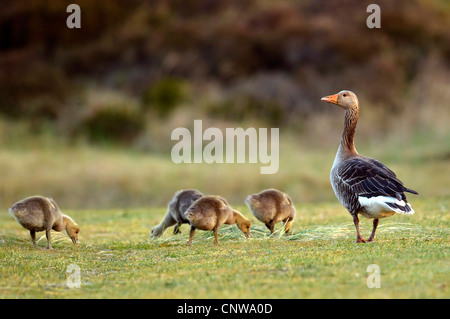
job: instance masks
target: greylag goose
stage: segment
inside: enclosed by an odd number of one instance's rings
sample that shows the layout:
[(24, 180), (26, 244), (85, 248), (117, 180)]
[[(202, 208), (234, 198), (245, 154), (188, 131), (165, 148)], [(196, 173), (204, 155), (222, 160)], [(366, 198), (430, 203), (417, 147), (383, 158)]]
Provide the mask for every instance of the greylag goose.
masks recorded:
[(284, 230), (286, 234), (289, 232), (296, 215), (296, 211), (291, 199), (288, 195), (276, 189), (266, 189), (257, 194), (248, 195), (244, 202), (250, 209), (253, 215), (259, 220), (265, 224), (273, 235), (275, 224), (282, 221), (284, 226)]
[(178, 190), (169, 202), (167, 212), (164, 218), (161, 223), (154, 227), (151, 232), (151, 237), (154, 238), (161, 236), (166, 229), (171, 226), (175, 225), (174, 229), (173, 234), (177, 234), (181, 232), (179, 228), (184, 223), (189, 223), (185, 215), (186, 210), (198, 199), (204, 195), (202, 193), (195, 189)]
[(46, 231), (47, 243), (47, 249), (52, 249), (51, 240), (51, 231), (52, 229), (59, 232), (66, 230), (67, 235), (69, 236), (74, 244), (77, 244), (78, 236), (80, 229), (79, 227), (69, 216), (62, 214), (57, 204), (53, 199), (40, 196), (34, 196), (26, 198), (12, 205), (9, 211), (16, 219), (20, 225), (29, 230), (33, 245), (37, 248), (35, 234), (40, 231)]
[(191, 246), (193, 237), (196, 229), (205, 230), (210, 230), (214, 231), (215, 240), (213, 244), (218, 244), (218, 229), (224, 224), (236, 224), (248, 239), (250, 236), (250, 229), (251, 225), (250, 221), (239, 212), (231, 208), (226, 200), (219, 196), (203, 196), (190, 206), (186, 212), (186, 216), (191, 226), (189, 241), (189, 246)]
[(355, 149), (354, 136), (359, 114), (359, 103), (355, 94), (350, 91), (344, 90), (336, 94), (324, 97), (320, 100), (337, 105), (345, 109), (345, 118), (343, 135), (330, 173), (331, 184), (336, 196), (340, 202), (352, 215), (357, 234), (357, 242), (366, 242), (360, 234), (358, 214), (373, 219), (373, 229), (368, 241), (373, 242), (379, 219), (391, 216), (396, 213), (405, 214), (414, 214), (414, 210), (408, 202), (404, 192), (419, 194), (415, 191), (404, 187), (402, 182), (397, 178), (395, 173), (380, 162), (374, 159), (360, 155)]

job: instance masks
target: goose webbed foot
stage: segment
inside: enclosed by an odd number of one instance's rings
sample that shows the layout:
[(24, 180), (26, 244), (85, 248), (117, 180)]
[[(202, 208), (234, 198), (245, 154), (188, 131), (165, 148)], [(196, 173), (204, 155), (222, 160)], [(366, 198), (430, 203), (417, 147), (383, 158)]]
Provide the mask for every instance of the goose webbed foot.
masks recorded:
[(362, 236), (358, 236), (356, 241), (354, 242), (357, 243), (366, 243), (366, 241)]

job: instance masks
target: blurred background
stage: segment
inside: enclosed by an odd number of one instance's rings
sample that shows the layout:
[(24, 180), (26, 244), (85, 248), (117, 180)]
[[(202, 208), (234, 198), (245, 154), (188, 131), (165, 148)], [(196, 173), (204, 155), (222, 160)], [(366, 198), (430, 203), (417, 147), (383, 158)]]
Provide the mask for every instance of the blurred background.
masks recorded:
[[(5, 208), (27, 196), (38, 194), (53, 197), (63, 209), (163, 206), (177, 189), (194, 187), (207, 194), (219, 194), (242, 206), (246, 195), (272, 186), (288, 193), (300, 207), (303, 202), (336, 201), (329, 182), (329, 173), (343, 128), (343, 110), (319, 100), (346, 88), (358, 94), (361, 110), (355, 145), (360, 153), (380, 160), (394, 170), (407, 187), (417, 190), (423, 198), (450, 197), (450, 2), (445, 0), (417, 0), (377, 1), (381, 8), (381, 29), (368, 29), (366, 8), (372, 1), (351, 0), (305, 1), (281, 0), (141, 0), (75, 1), (16, 0), (0, 2), (0, 207)], [(280, 127), (280, 168), (276, 175), (260, 175), (260, 164), (174, 164), (170, 157), (172, 130), (178, 126), (192, 129), (194, 119), (202, 119), (204, 127)], [(81, 29), (68, 29), (66, 8), (71, 2), (81, 6)]]

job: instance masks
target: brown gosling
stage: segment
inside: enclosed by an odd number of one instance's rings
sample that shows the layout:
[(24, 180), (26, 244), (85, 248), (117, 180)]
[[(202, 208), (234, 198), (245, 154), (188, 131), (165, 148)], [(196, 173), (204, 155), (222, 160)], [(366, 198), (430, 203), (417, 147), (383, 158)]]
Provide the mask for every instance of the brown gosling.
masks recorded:
[(260, 192), (260, 193), (247, 196), (244, 202), (250, 209), (253, 215), (259, 220), (265, 224), (273, 235), (275, 224), (281, 221), (283, 222), (284, 230), (286, 234), (289, 232), (296, 215), (296, 210), (291, 199), (287, 194), (275, 189), (268, 189)]
[(213, 244), (218, 244), (218, 229), (224, 224), (236, 224), (239, 229), (243, 232), (247, 239), (250, 237), (250, 229), (251, 225), (250, 221), (239, 212), (231, 208), (228, 204), (226, 200), (219, 196), (204, 196), (196, 201), (187, 211), (186, 214), (188, 220), (191, 226), (189, 241), (189, 246), (191, 246), (193, 237), (196, 229), (211, 231), (214, 231), (215, 240)]
[(198, 199), (204, 195), (197, 190), (193, 189), (187, 189), (185, 190), (180, 190), (176, 192), (171, 200), (168, 205), (167, 213), (161, 223), (154, 227), (151, 232), (151, 237), (154, 238), (161, 236), (168, 227), (175, 225), (174, 229), (173, 234), (177, 234), (181, 232), (179, 228), (184, 223), (189, 223), (185, 215), (186, 210)]
[(59, 232), (65, 230), (67, 234), (75, 245), (77, 244), (80, 228), (69, 216), (62, 214), (56, 202), (52, 199), (40, 196), (34, 196), (26, 198), (12, 205), (9, 211), (19, 223), (22, 226), (30, 231), (30, 233), (33, 245), (37, 248), (36, 239), (36, 232), (42, 231), (46, 231), (47, 243), (47, 249), (52, 249), (51, 240), (51, 231), (52, 229)]

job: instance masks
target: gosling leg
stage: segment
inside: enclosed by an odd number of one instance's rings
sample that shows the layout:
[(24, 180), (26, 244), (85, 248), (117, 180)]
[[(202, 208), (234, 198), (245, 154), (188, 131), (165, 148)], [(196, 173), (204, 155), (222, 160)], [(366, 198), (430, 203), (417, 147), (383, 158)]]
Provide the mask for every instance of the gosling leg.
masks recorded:
[(273, 220), (269, 221), (271, 222), (265, 224), (268, 229), (270, 230), (270, 234), (273, 234), (274, 232), (274, 230), (275, 224)]
[(189, 241), (188, 245), (189, 247), (192, 246), (192, 241), (195, 231), (195, 227), (191, 226), (190, 233)]
[(30, 230), (30, 234), (33, 246), (36, 248), (37, 248), (36, 239), (36, 232), (34, 230)]
[(48, 242), (47, 247), (47, 249), (51, 250), (52, 248), (53, 250), (51, 243), (51, 229), (47, 229), (46, 232), (46, 237)]
[(174, 228), (173, 234), (175, 235), (181, 233), (180, 228), (181, 224), (177, 223)]
[(218, 227), (215, 227), (214, 230), (214, 235), (215, 239), (214, 244), (217, 245), (218, 243)]

